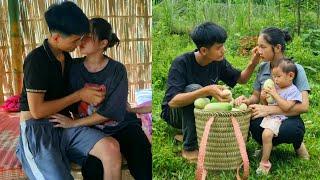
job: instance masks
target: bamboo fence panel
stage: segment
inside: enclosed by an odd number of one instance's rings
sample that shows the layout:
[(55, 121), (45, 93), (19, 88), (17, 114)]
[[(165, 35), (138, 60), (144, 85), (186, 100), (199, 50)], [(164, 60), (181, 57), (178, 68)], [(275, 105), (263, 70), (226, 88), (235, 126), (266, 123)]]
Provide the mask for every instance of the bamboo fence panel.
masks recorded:
[[(151, 33), (152, 19), (151, 0), (73, 0), (84, 12), (89, 18), (96, 17), (100, 17), (104, 18), (110, 22), (115, 32), (121, 41), (118, 47), (109, 49), (106, 54), (114, 59), (123, 63), (126, 67), (128, 72), (129, 88), (129, 101), (134, 102), (135, 95), (134, 94), (137, 89), (151, 88), (151, 65), (152, 61), (151, 48)], [(42, 44), (48, 32), (43, 15), (47, 8), (52, 4), (62, 0), (19, 0), (19, 23), (21, 31), (23, 49), (20, 60), (23, 61), (26, 55), (33, 49)], [(9, 96), (14, 94), (14, 87), (11, 82), (13, 82), (13, 74), (21, 72), (12, 70), (12, 60), (10, 36), (8, 14), (8, 0), (0, 0), (0, 64), (0, 71), (1, 75), (0, 84), (2, 92), (0, 92), (0, 101)], [(81, 56), (77, 49), (71, 56), (76, 57)]]
[(11, 53), (10, 60), (12, 76), (12, 81), (11, 83), (13, 91), (13, 94), (20, 94), (22, 87), (22, 66), (23, 62), (21, 57), (23, 53), (23, 42), (22, 37), (20, 31), (19, 20), (19, 16), (20, 14), (18, 0), (9, 0), (8, 2), (9, 16), (10, 39), (10, 43), (12, 48), (10, 48), (10, 55)]

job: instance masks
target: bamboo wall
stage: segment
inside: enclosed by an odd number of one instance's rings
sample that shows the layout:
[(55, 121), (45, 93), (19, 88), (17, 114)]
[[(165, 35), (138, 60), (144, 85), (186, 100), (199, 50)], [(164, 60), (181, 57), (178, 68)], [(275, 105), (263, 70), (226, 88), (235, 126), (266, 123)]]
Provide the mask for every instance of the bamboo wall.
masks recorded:
[[(119, 37), (121, 42), (119, 47), (108, 50), (107, 55), (125, 64), (128, 72), (129, 84), (129, 101), (133, 102), (135, 90), (145, 88), (151, 88), (151, 29), (152, 21), (151, 0), (75, 0), (74, 2), (80, 7), (89, 18), (94, 17), (102, 17), (108, 20), (111, 24), (115, 32)], [(18, 94), (21, 90), (21, 83), (19, 78), (22, 74), (22, 64), (25, 57), (32, 49), (42, 44), (43, 40), (48, 32), (43, 15), (45, 11), (52, 3), (59, 2), (59, 0), (0, 0), (0, 92), (0, 102), (4, 100), (5, 98), (14, 94)], [(12, 24), (9, 20), (9, 10), (10, 6), (9, 1), (18, 1), (19, 6), (18, 13), (19, 17), (18, 21), (20, 36), (15, 38), (16, 42), (12, 40)], [(79, 52), (75, 51), (72, 55), (74, 57), (80, 57)], [(21, 43), (17, 43), (20, 39)]]

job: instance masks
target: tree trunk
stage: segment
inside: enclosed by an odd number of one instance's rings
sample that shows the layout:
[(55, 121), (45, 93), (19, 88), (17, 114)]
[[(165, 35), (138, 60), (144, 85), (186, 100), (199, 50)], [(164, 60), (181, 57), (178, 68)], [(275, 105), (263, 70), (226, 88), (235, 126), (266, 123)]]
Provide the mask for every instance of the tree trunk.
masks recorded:
[(318, 0), (317, 5), (317, 26), (319, 29), (320, 21), (320, 1)]
[(5, 75), (4, 67), (4, 63), (3, 60), (0, 59), (0, 106), (4, 101), (4, 94), (3, 83)]
[(281, 22), (281, 0), (278, 0), (278, 14), (279, 22)]
[(21, 93), (22, 87), (22, 55), (24, 50), (23, 47), (23, 42), (22, 37), (20, 32), (19, 19), (19, 0), (8, 0), (9, 19), (10, 27), (10, 39), (11, 49), (10, 47), (11, 55), (10, 60), (11, 66), (12, 78), (12, 83), (13, 91), (14, 95), (17, 95)]
[(248, 5), (248, 10), (249, 14), (248, 17), (248, 26), (250, 30), (251, 28), (251, 23), (252, 19), (251, 21), (252, 11), (252, 0), (249, 0)]

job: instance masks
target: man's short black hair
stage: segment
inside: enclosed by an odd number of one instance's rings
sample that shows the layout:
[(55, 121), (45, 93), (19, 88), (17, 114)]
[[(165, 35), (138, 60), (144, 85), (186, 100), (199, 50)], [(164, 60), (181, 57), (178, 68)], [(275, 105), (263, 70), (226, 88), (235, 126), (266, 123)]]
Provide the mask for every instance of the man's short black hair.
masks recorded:
[(193, 41), (199, 50), (202, 46), (203, 47), (209, 48), (216, 43), (225, 43), (225, 42), (227, 38), (227, 34), (225, 30), (223, 28), (216, 24), (211, 22), (206, 22), (195, 27), (195, 28), (191, 34), (191, 37)]
[(44, 16), (50, 32), (54, 32), (56, 31), (68, 36), (73, 34), (76, 35), (80, 35), (80, 36), (89, 32), (89, 21), (88, 19), (81, 9), (74, 3), (69, 1), (65, 1), (65, 2), (54, 4), (49, 7)]

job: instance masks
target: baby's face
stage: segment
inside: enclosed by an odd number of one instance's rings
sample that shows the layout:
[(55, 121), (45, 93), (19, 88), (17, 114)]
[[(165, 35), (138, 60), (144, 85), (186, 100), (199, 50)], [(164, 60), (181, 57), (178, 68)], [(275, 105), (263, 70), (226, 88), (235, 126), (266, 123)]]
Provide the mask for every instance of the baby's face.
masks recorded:
[(290, 86), (292, 84), (293, 78), (291, 73), (287, 73), (283, 72), (281, 68), (280, 67), (276, 67), (272, 69), (272, 76), (273, 80), (278, 87), (280, 88), (284, 88)]

